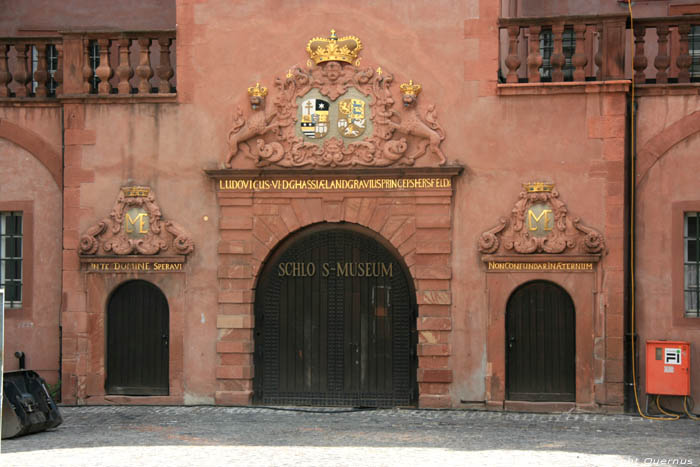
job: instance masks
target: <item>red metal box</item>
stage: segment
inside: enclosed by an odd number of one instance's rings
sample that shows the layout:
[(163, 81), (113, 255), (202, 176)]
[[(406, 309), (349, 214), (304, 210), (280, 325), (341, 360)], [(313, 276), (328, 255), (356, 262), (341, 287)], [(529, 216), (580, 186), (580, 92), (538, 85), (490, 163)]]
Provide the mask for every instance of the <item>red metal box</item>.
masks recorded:
[(690, 394), (690, 346), (689, 342), (671, 341), (647, 341), (646, 348), (646, 393), (651, 394), (685, 396)]

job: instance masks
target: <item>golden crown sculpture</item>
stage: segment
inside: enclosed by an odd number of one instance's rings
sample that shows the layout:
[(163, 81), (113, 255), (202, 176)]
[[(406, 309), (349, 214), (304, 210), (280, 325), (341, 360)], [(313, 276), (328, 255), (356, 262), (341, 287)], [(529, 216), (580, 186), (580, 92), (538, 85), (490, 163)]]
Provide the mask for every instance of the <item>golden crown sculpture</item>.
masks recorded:
[(141, 186), (130, 186), (126, 187), (121, 187), (122, 192), (125, 197), (147, 197), (150, 192), (150, 188)]
[(404, 95), (408, 95), (417, 96), (420, 92), (422, 88), (420, 84), (414, 84), (412, 80), (409, 80), (409, 83), (404, 83), (400, 85), (400, 90)]
[(250, 96), (259, 97), (264, 97), (268, 94), (268, 90), (266, 87), (262, 86), (261, 87), (259, 83), (256, 83), (255, 87), (249, 87), (248, 89), (248, 93)]
[(554, 185), (553, 183), (539, 182), (532, 182), (523, 184), (523, 188), (529, 193), (537, 193), (552, 192)]
[(311, 59), (317, 64), (330, 61), (340, 61), (352, 64), (357, 60), (359, 51), (363, 48), (360, 39), (354, 36), (347, 36), (340, 38), (337, 37), (335, 30), (331, 29), (330, 39), (317, 37), (311, 39), (308, 43), (306, 49), (309, 54)]

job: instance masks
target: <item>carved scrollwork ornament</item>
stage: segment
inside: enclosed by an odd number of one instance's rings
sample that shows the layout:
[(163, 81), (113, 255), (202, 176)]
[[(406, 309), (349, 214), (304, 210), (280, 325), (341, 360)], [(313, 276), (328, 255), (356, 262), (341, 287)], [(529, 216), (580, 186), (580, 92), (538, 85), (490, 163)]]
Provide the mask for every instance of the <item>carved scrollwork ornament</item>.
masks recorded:
[[(378, 167), (414, 165), (419, 158), (432, 154), (431, 164), (444, 165), (447, 159), (440, 146), (446, 135), (437, 118), (435, 105), (428, 105), (426, 109), (419, 108), (417, 100), (422, 85), (410, 81), (398, 87), (402, 107), (395, 109), (395, 88), (392, 75), (379, 67), (360, 68), (358, 54), (362, 47), (360, 40), (353, 36), (338, 37), (334, 30), (329, 39), (315, 37), (307, 44), (310, 65), (307, 69), (297, 66), (288, 69), (283, 76), (274, 79), (274, 93), (258, 83), (248, 89), (250, 110), (245, 116), (241, 108), (236, 109), (227, 137), (228, 153), (223, 165), (230, 168), (238, 155), (251, 158), (258, 167), (273, 166), (295, 168), (373, 166)], [(302, 104), (318, 107), (304, 110)]]
[(150, 188), (130, 186), (122, 188), (109, 216), (88, 229), (80, 238), (79, 251), (81, 255), (159, 255), (172, 249), (175, 254), (186, 255), (194, 250), (194, 242), (184, 228), (171, 221), (163, 221), (161, 211)]
[(485, 232), (483, 232), (479, 238), (479, 251), (486, 254), (490, 254), (496, 252), (500, 246), (500, 242), (497, 234), (501, 232), (508, 224), (508, 220), (502, 216), (499, 220), (499, 224)]
[(500, 218), (499, 224), (481, 234), (478, 243), (478, 250), (484, 254), (508, 253), (529, 254), (541, 253), (556, 254), (576, 253), (583, 254), (606, 254), (607, 250), (603, 235), (595, 229), (582, 225), (580, 218), (569, 219), (568, 209), (553, 184), (537, 182), (523, 185), (524, 190), (519, 194), (519, 198), (511, 211), (509, 219)]

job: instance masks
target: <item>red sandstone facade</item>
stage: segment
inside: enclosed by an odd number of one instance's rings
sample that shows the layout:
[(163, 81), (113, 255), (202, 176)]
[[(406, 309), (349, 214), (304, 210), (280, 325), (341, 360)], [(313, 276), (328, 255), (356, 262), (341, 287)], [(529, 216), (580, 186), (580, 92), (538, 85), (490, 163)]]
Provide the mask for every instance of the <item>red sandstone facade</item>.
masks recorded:
[[(326, 2), (266, 1), (253, 8), (243, 2), (183, 1), (170, 2), (119, 2), (99, 11), (86, 3), (83, 18), (47, 2), (25, 2), (11, 15), (2, 15), (0, 49), (0, 211), (22, 211), (24, 220), (24, 297), (21, 309), (6, 310), (6, 356), (24, 350), (28, 365), (52, 383), (60, 382), (63, 403), (246, 404), (256, 403), (256, 343), (262, 272), (282, 246), (309, 228), (352, 226), (370, 233), (408, 272), (415, 308), (411, 324), (412, 402), (420, 407), (623, 410), (633, 354), (627, 338), (632, 310), (630, 256), (634, 251), (635, 311), (638, 362), (645, 362), (644, 341), (662, 339), (691, 341), (693, 361), (698, 361), (700, 319), (684, 314), (684, 214), (700, 210), (700, 193), (693, 178), (700, 166), (693, 156), (700, 126), (686, 38), (700, 5), (692, 1), (654, 1), (634, 6), (636, 30), (630, 30), (628, 7), (618, 2), (583, 2), (574, 12), (562, 8), (565, 3), (478, 0), (413, 2), (410, 9), (363, 1), (347, 13)], [(167, 374), (164, 392), (146, 396), (125, 394), (109, 383), (108, 311), (118, 287), (135, 279), (155, 285), (167, 300)], [(569, 395), (522, 396), (515, 386), (510, 322), (520, 291), (539, 283), (571, 302), (572, 379)], [(280, 109), (294, 113), (304, 99), (343, 95), (350, 87), (370, 97), (372, 131), (387, 135), (370, 154), (326, 144), (304, 152), (288, 141), (302, 141), (293, 117), (284, 121)], [(324, 63), (312, 63), (304, 47), (312, 37), (326, 37), (330, 29), (362, 39), (361, 63), (343, 63), (335, 80)], [(32, 63), (31, 45), (42, 51), (54, 45), (58, 60), (56, 96), (33, 90), (31, 81), (46, 82), (50, 69)], [(227, 187), (227, 181), (316, 180), (319, 184), (301, 189)], [(552, 31), (551, 80), (541, 80), (540, 32)], [(382, 188), (354, 185), (331, 189), (319, 181), (394, 180)], [(132, 236), (138, 210), (147, 205), (151, 226)], [(562, 42), (565, 33), (576, 39), (568, 78)], [(691, 370), (691, 394), (700, 398), (700, 374)], [(418, 94), (399, 89), (410, 80), (423, 86)], [(448, 180), (446, 183), (408, 186), (408, 180)], [(93, 44), (98, 45), (100, 65), (91, 69)], [(644, 366), (637, 368), (640, 395), (644, 394)], [(152, 222), (161, 215), (163, 227), (155, 238)], [(148, 194), (122, 191), (122, 187), (147, 187)], [(629, 106), (633, 88), (636, 107), (633, 126)], [(527, 187), (531, 182), (546, 182), (554, 187)], [(18, 363), (9, 357), (4, 364), (12, 370)]]

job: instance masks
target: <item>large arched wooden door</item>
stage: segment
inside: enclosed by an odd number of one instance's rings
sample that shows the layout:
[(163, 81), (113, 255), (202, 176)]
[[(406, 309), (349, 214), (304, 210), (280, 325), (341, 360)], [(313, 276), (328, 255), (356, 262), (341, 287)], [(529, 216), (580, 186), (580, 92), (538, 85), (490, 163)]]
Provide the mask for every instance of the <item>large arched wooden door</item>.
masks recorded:
[(392, 406), (413, 404), (416, 396), (416, 375), (415, 296), (406, 269), (396, 255), (363, 228), (321, 225), (296, 234), (282, 245), (265, 265), (256, 291), (255, 310), (255, 402), (269, 404), (356, 406)]
[(511, 400), (538, 401), (575, 401), (575, 315), (573, 303), (567, 292), (555, 284), (544, 281), (535, 281), (518, 288), (511, 296), (507, 304), (506, 321), (506, 376), (507, 398)]
[(110, 299), (107, 309), (106, 332), (107, 336), (106, 359), (106, 394), (143, 395), (169, 395), (169, 311), (167, 299), (157, 286), (142, 280), (135, 280), (124, 283), (117, 288)]

